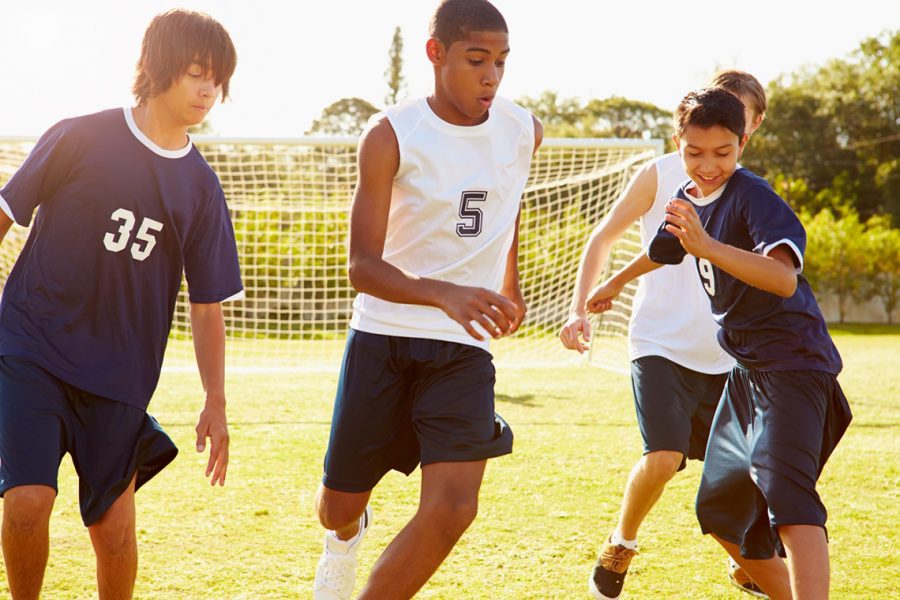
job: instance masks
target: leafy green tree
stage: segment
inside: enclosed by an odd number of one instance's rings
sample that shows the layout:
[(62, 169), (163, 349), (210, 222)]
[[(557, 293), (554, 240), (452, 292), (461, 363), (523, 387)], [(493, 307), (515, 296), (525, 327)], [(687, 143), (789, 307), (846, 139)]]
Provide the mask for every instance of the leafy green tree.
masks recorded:
[(893, 314), (900, 303), (900, 230), (890, 227), (890, 221), (886, 217), (876, 216), (867, 221), (866, 244), (867, 274), (865, 281), (865, 288), (866, 296), (877, 298), (881, 301), (889, 324), (893, 324)]
[(385, 73), (389, 91), (385, 98), (385, 102), (387, 106), (391, 106), (397, 103), (401, 98), (401, 94), (405, 89), (405, 79), (402, 74), (403, 60), (402, 56), (403, 46), (403, 41), (400, 26), (395, 28), (389, 52), (389, 66)]
[(804, 263), (804, 273), (817, 293), (831, 292), (838, 298), (839, 323), (844, 323), (850, 300), (864, 300), (867, 275), (864, 227), (855, 211), (850, 210), (836, 218), (832, 210), (824, 209), (807, 221), (805, 225), (807, 233), (807, 246)]
[(315, 120), (306, 135), (357, 136), (361, 134), (369, 118), (378, 112), (378, 109), (366, 100), (354, 97), (341, 99), (333, 103), (324, 109), (319, 119)]
[[(900, 29), (862, 41), (858, 49), (845, 58), (832, 60), (820, 67), (786, 74), (770, 83), (768, 88), (770, 121), (755, 135), (742, 162), (770, 179), (779, 174), (806, 181), (817, 203), (807, 208), (813, 213), (826, 206), (851, 205), (864, 218), (881, 213), (892, 214), (896, 220), (900, 216), (900, 93)], [(817, 195), (831, 187), (831, 194)]]

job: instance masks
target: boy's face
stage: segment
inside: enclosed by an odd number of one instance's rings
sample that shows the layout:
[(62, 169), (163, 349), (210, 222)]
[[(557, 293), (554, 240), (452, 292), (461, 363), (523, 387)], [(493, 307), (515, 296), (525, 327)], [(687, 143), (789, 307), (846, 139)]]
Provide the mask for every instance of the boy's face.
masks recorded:
[(509, 36), (506, 32), (477, 31), (470, 33), (467, 39), (454, 42), (448, 49), (435, 39), (430, 39), (427, 48), (428, 55), (436, 70), (436, 91), (437, 101), (448, 114), (441, 116), (453, 124), (472, 125), (482, 122), (496, 94), (504, 73), (505, 61), (509, 51)]
[(158, 97), (172, 119), (179, 125), (189, 127), (201, 123), (220, 95), (222, 90), (222, 85), (216, 83), (212, 74), (199, 64), (193, 62), (182, 76), (174, 81), (170, 87)]
[(741, 139), (729, 129), (718, 125), (707, 128), (691, 125), (684, 130), (681, 136), (673, 136), (687, 174), (698, 187), (704, 196), (709, 195), (726, 182), (733, 174), (747, 138), (746, 133)]

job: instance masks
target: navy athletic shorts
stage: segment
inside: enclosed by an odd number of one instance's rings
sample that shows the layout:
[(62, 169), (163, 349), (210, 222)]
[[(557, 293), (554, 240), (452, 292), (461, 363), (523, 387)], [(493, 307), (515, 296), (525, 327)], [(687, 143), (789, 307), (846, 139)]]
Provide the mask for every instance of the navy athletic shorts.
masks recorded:
[(509, 427), (494, 411), (495, 370), (489, 352), (474, 346), (430, 339), (380, 335), (351, 329), (347, 341), (334, 407), (329, 444), (324, 463), (323, 485), (331, 489), (347, 492), (364, 492), (372, 489), (391, 468), (409, 475), (420, 463), (475, 461), (509, 454), (512, 450), (513, 435)]
[(136, 489), (141, 487), (175, 458), (178, 450), (153, 417), (138, 408), (98, 396), (69, 385), (31, 361), (8, 355), (0, 357), (0, 497), (9, 489), (24, 485), (45, 485), (58, 491), (57, 480), (58, 468), (65, 453), (70, 453), (79, 478), (79, 494), (82, 519), (86, 527), (96, 523), (128, 486), (136, 474)]
[(825, 527), (827, 512), (816, 490), (816, 483), (825, 463), (845, 431), (852, 417), (848, 403), (834, 374), (818, 371), (764, 372), (735, 367), (728, 379), (724, 395), (714, 419), (697, 500), (697, 514), (703, 533), (711, 533), (740, 546), (742, 556), (749, 559), (766, 559), (784, 552), (777, 534), (777, 527), (788, 525), (811, 525)]
[(703, 460), (711, 424), (729, 373), (710, 374), (694, 371), (660, 356), (645, 356), (632, 361), (631, 366), (633, 391), (638, 423), (644, 444), (644, 454), (657, 451), (679, 451), (684, 457), (678, 470), (685, 468), (687, 458)]

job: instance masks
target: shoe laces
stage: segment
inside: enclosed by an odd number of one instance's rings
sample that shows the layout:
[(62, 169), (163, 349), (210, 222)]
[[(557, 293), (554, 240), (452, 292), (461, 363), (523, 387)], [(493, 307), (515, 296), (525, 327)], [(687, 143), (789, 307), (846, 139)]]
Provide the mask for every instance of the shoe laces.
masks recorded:
[(354, 577), (355, 559), (349, 556), (344, 556), (331, 553), (324, 562), (320, 587), (334, 590), (344, 595), (348, 595), (352, 590), (352, 586), (354, 582)]
[(600, 558), (601, 565), (604, 569), (618, 573), (624, 573), (628, 568), (632, 559), (637, 553), (637, 551), (618, 545), (607, 544), (602, 551)]

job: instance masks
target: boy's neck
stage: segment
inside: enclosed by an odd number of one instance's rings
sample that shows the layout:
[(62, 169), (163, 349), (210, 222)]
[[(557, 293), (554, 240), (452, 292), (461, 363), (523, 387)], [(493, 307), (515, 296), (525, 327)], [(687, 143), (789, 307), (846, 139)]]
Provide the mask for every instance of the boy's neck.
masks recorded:
[(145, 136), (161, 148), (168, 150), (180, 150), (190, 141), (187, 132), (187, 127), (175, 121), (151, 99), (144, 104), (131, 108), (135, 124)]
[(489, 118), (489, 110), (485, 110), (484, 113), (475, 118), (469, 117), (458, 110), (452, 103), (441, 97), (436, 93), (433, 93), (426, 97), (426, 101), (432, 112), (440, 119), (452, 125), (461, 126), (475, 126), (484, 123)]

